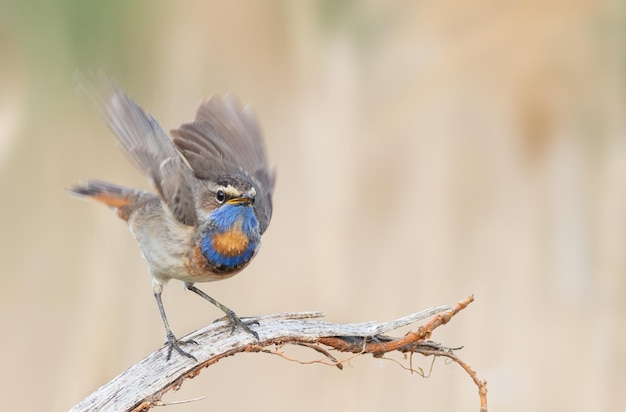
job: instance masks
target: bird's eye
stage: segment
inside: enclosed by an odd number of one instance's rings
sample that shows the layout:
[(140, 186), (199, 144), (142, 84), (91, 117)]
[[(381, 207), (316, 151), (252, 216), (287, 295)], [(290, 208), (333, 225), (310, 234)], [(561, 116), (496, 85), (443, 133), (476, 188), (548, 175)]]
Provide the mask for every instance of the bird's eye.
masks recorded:
[(223, 190), (218, 190), (216, 194), (216, 199), (218, 203), (222, 204), (226, 200), (226, 196)]

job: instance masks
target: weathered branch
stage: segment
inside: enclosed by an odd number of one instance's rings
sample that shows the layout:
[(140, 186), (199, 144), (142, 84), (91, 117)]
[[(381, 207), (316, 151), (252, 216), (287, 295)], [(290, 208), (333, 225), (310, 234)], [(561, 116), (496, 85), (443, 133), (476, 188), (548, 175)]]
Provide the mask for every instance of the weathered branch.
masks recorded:
[[(225, 357), (242, 352), (263, 352), (277, 354), (286, 358), (284, 354), (266, 348), (276, 345), (293, 344), (310, 348), (324, 356), (323, 360), (317, 361), (341, 368), (346, 359), (339, 360), (329, 352), (328, 348), (343, 352), (352, 353), (356, 356), (369, 353), (376, 357), (381, 357), (388, 352), (417, 353), (427, 356), (444, 356), (458, 363), (472, 378), (478, 387), (482, 412), (487, 410), (486, 391), (486, 382), (480, 380), (472, 369), (453, 354), (452, 350), (428, 340), (437, 327), (447, 323), (453, 316), (474, 300), (472, 295), (454, 307), (442, 306), (432, 308), (385, 323), (370, 322), (351, 324), (336, 324), (320, 320), (322, 312), (286, 313), (268, 315), (255, 318), (260, 324), (253, 327), (259, 335), (258, 342), (250, 334), (237, 331), (232, 335), (226, 321), (216, 322), (183, 338), (192, 339), (199, 344), (189, 348), (199, 362), (180, 356), (174, 356), (166, 362), (166, 347), (159, 349), (125, 371), (72, 408), (71, 412), (100, 410), (145, 411), (160, 403), (163, 394), (172, 389), (177, 390), (186, 379), (198, 375), (203, 368), (210, 366)], [(388, 332), (424, 319), (433, 316), (426, 324), (398, 338), (382, 335)]]

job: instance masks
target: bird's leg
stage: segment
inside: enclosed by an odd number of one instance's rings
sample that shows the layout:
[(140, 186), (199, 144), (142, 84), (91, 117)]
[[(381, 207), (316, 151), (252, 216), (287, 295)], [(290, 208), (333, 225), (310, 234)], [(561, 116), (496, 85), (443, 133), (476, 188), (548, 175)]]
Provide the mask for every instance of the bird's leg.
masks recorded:
[(236, 315), (234, 311), (225, 306), (196, 287), (195, 287), (193, 283), (187, 282), (186, 281), (185, 285), (187, 289), (195, 293), (209, 302), (221, 310), (225, 313), (227, 317), (231, 327), (231, 335), (235, 330), (238, 325), (245, 331), (251, 334), (258, 340), (259, 336), (257, 332), (252, 330), (249, 326), (251, 324), (258, 324), (258, 321), (244, 322)]
[(187, 352), (183, 350), (180, 346), (182, 344), (191, 344), (189, 343), (197, 344), (197, 342), (190, 340), (183, 341), (177, 339), (171, 330), (167, 319), (161, 297), (161, 291), (155, 291), (154, 294), (166, 331), (168, 350), (166, 359), (169, 361), (173, 349), (183, 356), (193, 359), (197, 362), (197, 360), (194, 356)]

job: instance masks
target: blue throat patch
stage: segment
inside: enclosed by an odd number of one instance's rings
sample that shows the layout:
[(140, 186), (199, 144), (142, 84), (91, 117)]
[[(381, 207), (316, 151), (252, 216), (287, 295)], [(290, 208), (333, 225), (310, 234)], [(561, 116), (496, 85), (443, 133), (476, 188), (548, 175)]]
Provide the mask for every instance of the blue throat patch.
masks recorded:
[[(209, 231), (205, 234), (200, 243), (200, 247), (203, 254), (210, 264), (221, 270), (231, 270), (240, 267), (249, 261), (253, 256), (259, 244), (259, 230), (258, 221), (251, 206), (225, 204), (211, 213), (210, 218), (211, 223)], [(219, 252), (214, 248), (214, 237), (234, 230), (238, 222), (241, 222), (241, 233), (247, 238), (248, 242), (247, 247), (240, 253), (236, 255), (226, 255)]]

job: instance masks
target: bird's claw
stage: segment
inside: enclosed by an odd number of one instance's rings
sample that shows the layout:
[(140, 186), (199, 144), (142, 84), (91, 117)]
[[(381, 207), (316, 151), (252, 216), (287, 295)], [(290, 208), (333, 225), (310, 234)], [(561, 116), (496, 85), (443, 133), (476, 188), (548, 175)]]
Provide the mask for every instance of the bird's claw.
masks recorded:
[(238, 326), (242, 328), (246, 332), (252, 335), (257, 340), (259, 340), (259, 336), (258, 333), (250, 328), (249, 325), (259, 325), (259, 321), (254, 318), (241, 318), (236, 315), (233, 311), (228, 311), (230, 312), (226, 312), (226, 316), (217, 319), (213, 322), (228, 321), (229, 325), (230, 323), (231, 334), (233, 334)]
[(167, 340), (166, 345), (168, 346), (168, 350), (166, 359), (168, 362), (171, 357), (172, 350), (174, 350), (181, 355), (186, 357), (192, 359), (197, 362), (197, 358), (189, 353), (185, 351), (181, 348), (181, 345), (189, 344), (193, 344), (197, 345), (198, 343), (192, 339), (186, 340), (178, 340), (171, 332), (167, 334)]

